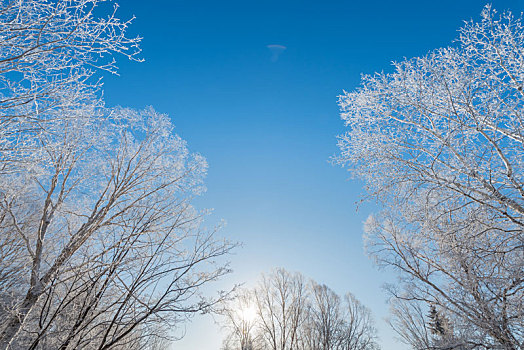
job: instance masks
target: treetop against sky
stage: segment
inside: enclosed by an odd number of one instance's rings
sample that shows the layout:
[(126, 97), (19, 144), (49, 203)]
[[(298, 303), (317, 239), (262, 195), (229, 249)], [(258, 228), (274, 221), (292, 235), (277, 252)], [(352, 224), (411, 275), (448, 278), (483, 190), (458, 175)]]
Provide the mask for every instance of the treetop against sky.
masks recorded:
[[(402, 75), (414, 72), (407, 67), (397, 70), (398, 90), (388, 90), (392, 81), (369, 83), (370, 94), (360, 92), (361, 74), (394, 73), (398, 67), (390, 63), (423, 56), (438, 48), (460, 46), (457, 40), (466, 20), (480, 21), (485, 2), (444, 0), (439, 2), (401, 1), (221, 1), (145, 1), (131, 0), (120, 3), (115, 15), (100, 28), (93, 22), (81, 29), (96, 47), (85, 56), (81, 39), (67, 56), (43, 55), (37, 66), (25, 65), (36, 86), (9, 85), (20, 115), (54, 121), (58, 111), (66, 111), (90, 127), (59, 122), (52, 127), (70, 130), (71, 139), (44, 139), (49, 159), (77, 159), (68, 154), (53, 153), (61, 141), (98, 154), (100, 167), (81, 158), (82, 169), (73, 175), (94, 176), (89, 185), (101, 183), (96, 171), (124, 169), (144, 147), (148, 164), (153, 164), (155, 171), (172, 164), (171, 179), (182, 173), (186, 178), (179, 188), (162, 182), (141, 163), (136, 166), (167, 195), (175, 192), (179, 201), (170, 202), (170, 213), (181, 207), (180, 216), (200, 225), (177, 222), (156, 222), (169, 237), (169, 226), (184, 230), (186, 238), (197, 232), (206, 238), (221, 219), (226, 221), (218, 234), (242, 245), (229, 258), (233, 273), (224, 276), (222, 265), (209, 276), (222, 276), (220, 280), (204, 287), (203, 294), (226, 290), (241, 282), (248, 288), (255, 287), (260, 275), (278, 267), (301, 273), (343, 296), (349, 291), (374, 314), (380, 344), (385, 349), (403, 349), (385, 319), (389, 315), (384, 283), (398, 283), (394, 270), (378, 270), (363, 247), (364, 221), (369, 234), (387, 233), (386, 237), (398, 237), (386, 222), (408, 225), (416, 239), (423, 240), (411, 225), (425, 223), (435, 232), (455, 232), (451, 226), (431, 225), (421, 219), (422, 211), (411, 210), (410, 219), (391, 210), (366, 221), (369, 215), (380, 211), (380, 204), (361, 202), (373, 180), (394, 183), (397, 178), (383, 180), (391, 169), (400, 175), (411, 162), (388, 166), (384, 158), (367, 158), (358, 152), (369, 146), (379, 156), (386, 154), (374, 136), (397, 140), (395, 130), (413, 130), (408, 126), (399, 128), (376, 124), (366, 130), (363, 120), (350, 119), (358, 112), (380, 104), (381, 112), (391, 107), (390, 100), (398, 97), (398, 107), (415, 95), (402, 95)], [(170, 330), (185, 337), (172, 345), (172, 349), (218, 349), (225, 335), (208, 315)], [(361, 140), (355, 140), (356, 133), (341, 141), (342, 151), (362, 147), (350, 156), (363, 160), (354, 174), (364, 176), (348, 181), (349, 173), (333, 164), (333, 157), (340, 156), (336, 136), (345, 133), (344, 121), (359, 128)], [(521, 0), (490, 1), (496, 11), (510, 10), (518, 17), (524, 4)], [(11, 161), (36, 145), (31, 131), (24, 146), (3, 155)], [(454, 58), (452, 51), (430, 61), (449, 73), (464, 73), (444, 64)], [(482, 206), (469, 217), (480, 227), (486, 223), (477, 218), (501, 219)], [(101, 156), (109, 141), (119, 145), (116, 164)], [(423, 305), (396, 303), (393, 315), (403, 314), (399, 310), (425, 313)], [(95, 124), (87, 117), (92, 110), (111, 122), (97, 134)], [(229, 252), (229, 243), (201, 252), (208, 257)], [(438, 208), (457, 208), (463, 202), (443, 202), (427, 215), (440, 218)], [(431, 292), (418, 286), (412, 297), (432, 298)], [(136, 211), (155, 219), (164, 208), (155, 206), (156, 212), (141, 212), (138, 205)], [(113, 2), (102, 2), (101, 13), (112, 13)], [(97, 68), (97, 64), (111, 69), (114, 56), (117, 75)], [(99, 243), (91, 243), (81, 253), (85, 259)], [(166, 133), (158, 140), (148, 137), (152, 129)], [(468, 135), (462, 144), (475, 147), (475, 135)], [(123, 228), (132, 215), (128, 212), (118, 217)], [(137, 261), (145, 261), (152, 256), (136, 250)], [(497, 213), (504, 216), (506, 202), (497, 202)], [(21, 206), (16, 214), (24, 218), (30, 206)], [(92, 135), (92, 144), (77, 143), (87, 134)], [(200, 210), (213, 209), (202, 224)], [(43, 187), (54, 182), (44, 171)], [(501, 193), (517, 194), (519, 189), (506, 187)], [(4, 137), (2, 145), (14, 145), (13, 137)], [(518, 221), (522, 213), (515, 211), (506, 215)], [(441, 251), (421, 252), (442, 259)], [(430, 90), (437, 92), (443, 86), (436, 80)], [(19, 126), (7, 123), (5, 135)], [(425, 144), (432, 151), (438, 152), (439, 144)], [(131, 245), (132, 233), (120, 242)], [(122, 132), (129, 124), (136, 128), (131, 133)], [(391, 322), (401, 326), (405, 320), (397, 317)], [(55, 72), (49, 67), (57, 64), (65, 69)], [(475, 199), (485, 196), (488, 190), (482, 188)], [(488, 240), (474, 246), (479, 249), (486, 248)], [(66, 31), (74, 18), (64, 19)], [(75, 164), (65, 162), (59, 173)], [(98, 93), (92, 86), (101, 77)], [(367, 98), (369, 105), (359, 104), (359, 98)], [(440, 302), (458, 301), (456, 295)], [(419, 132), (413, 141), (425, 141)], [(444, 177), (455, 169), (441, 170)], [(153, 196), (153, 203), (162, 203), (161, 198)], [(164, 255), (166, 262), (177, 257)], [(79, 257), (75, 269), (83, 266)], [(461, 310), (455, 303), (449, 310)], [(87, 286), (85, 279), (74, 282)], [(495, 227), (502, 231), (505, 222)], [(451, 266), (460, 272), (460, 264)], [(179, 136), (165, 136), (173, 131)], [(498, 174), (505, 181), (503, 169)], [(103, 268), (98, 276), (106, 276)], [(160, 238), (151, 236), (151, 243)], [(480, 147), (474, 155), (482, 154)]]

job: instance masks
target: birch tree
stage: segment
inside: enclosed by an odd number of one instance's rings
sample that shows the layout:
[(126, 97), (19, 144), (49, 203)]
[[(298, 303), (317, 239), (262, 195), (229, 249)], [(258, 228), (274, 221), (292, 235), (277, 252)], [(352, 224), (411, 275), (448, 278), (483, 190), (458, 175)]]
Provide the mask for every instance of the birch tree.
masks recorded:
[(401, 287), (392, 290), (395, 297), (408, 300), (418, 300), (437, 307), (469, 327), (473, 333), (482, 335), (483, 344), (470, 343), (469, 347), (516, 349), (524, 347), (524, 273), (523, 225), (524, 221), (523, 121), (524, 49), (524, 31), (521, 18), (515, 19), (511, 13), (498, 14), (488, 6), (484, 9), (480, 22), (467, 22), (460, 32), (456, 45), (436, 50), (424, 56), (394, 64), (394, 72), (364, 76), (361, 87), (355, 91), (342, 94), (339, 101), (348, 131), (339, 137), (340, 163), (347, 165), (355, 176), (365, 180), (370, 197), (376, 198), (385, 209), (367, 220), (366, 229), (369, 253), (381, 267), (394, 267), (401, 275)]
[(189, 153), (183, 140), (173, 134), (169, 118), (150, 109), (141, 111), (119, 108), (109, 110), (87, 107), (83, 109), (61, 110), (72, 118), (56, 118), (35, 142), (38, 146), (31, 159), (11, 165), (11, 171), (0, 176), (2, 190), (0, 208), (4, 217), (1, 228), (7, 251), (14, 250), (10, 260), (2, 260), (0, 270), (9, 272), (3, 277), (0, 299), (0, 348), (108, 349), (121, 347), (131, 348), (127, 341), (140, 345), (142, 340), (152, 335), (147, 328), (175, 326), (195, 312), (207, 312), (222, 296), (206, 298), (199, 294), (199, 287), (225, 274), (228, 269), (214, 261), (231, 249), (230, 243), (215, 240), (213, 230), (207, 231), (201, 225), (202, 215), (191, 206), (191, 199), (203, 190), (202, 180), (206, 170), (205, 160), (201, 156)]
[(131, 21), (121, 21), (116, 14), (117, 6), (106, 0), (60, 0), (56, 1), (38, 0), (29, 1), (21, 0), (0, 0), (0, 164), (4, 171), (9, 171), (7, 161), (19, 161), (25, 152), (31, 152), (34, 147), (33, 136), (47, 129), (46, 121), (50, 118), (64, 118), (68, 116), (47, 112), (53, 109), (57, 111), (63, 108), (80, 107), (95, 100), (102, 105), (98, 91), (101, 85), (99, 71), (117, 72), (115, 55), (120, 55), (131, 59), (138, 60), (140, 38), (128, 38), (125, 33)]
[(141, 349), (165, 343), (172, 335), (172, 331), (196, 312), (209, 312), (222, 298), (222, 294), (206, 297), (200, 293), (200, 288), (229, 271), (219, 257), (228, 253), (233, 245), (215, 238), (215, 228), (207, 229), (203, 226), (203, 214), (191, 206), (192, 198), (203, 191), (203, 179), (207, 166), (202, 156), (189, 153), (184, 141), (174, 134), (170, 119), (150, 108), (140, 111), (122, 108), (106, 108), (101, 98), (99, 71), (116, 73), (115, 54), (138, 60), (140, 38), (127, 38), (126, 31), (130, 21), (119, 21), (112, 1), (96, 0), (30, 1), (0, 0), (0, 325), (0, 349)]

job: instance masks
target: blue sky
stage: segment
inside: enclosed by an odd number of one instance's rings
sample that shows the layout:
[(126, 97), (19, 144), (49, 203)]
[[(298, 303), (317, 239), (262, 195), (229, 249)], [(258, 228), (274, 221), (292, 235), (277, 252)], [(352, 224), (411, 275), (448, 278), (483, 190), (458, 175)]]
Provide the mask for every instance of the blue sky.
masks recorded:
[[(360, 83), (360, 74), (391, 70), (391, 62), (426, 54), (429, 50), (451, 44), (464, 20), (478, 19), (485, 1), (300, 1), (296, 0), (234, 1), (149, 1), (127, 0), (120, 3), (120, 18), (136, 17), (130, 31), (143, 37), (143, 64), (119, 59), (120, 76), (105, 77), (104, 93), (107, 104), (142, 108), (149, 105), (172, 117), (178, 134), (187, 141), (190, 149), (205, 156), (210, 164), (206, 194), (195, 203), (201, 208), (214, 208), (209, 225), (223, 218), (227, 223), (221, 234), (244, 244), (230, 259), (235, 272), (215, 286), (221, 288), (244, 282), (251, 286), (261, 273), (277, 266), (296, 271), (331, 287), (340, 294), (351, 291), (374, 312), (383, 349), (399, 350), (405, 347), (394, 342), (393, 335), (383, 319), (387, 314), (386, 296), (379, 287), (385, 282), (395, 280), (391, 271), (378, 272), (364, 253), (362, 241), (362, 222), (375, 208), (370, 204), (355, 206), (363, 191), (361, 182), (350, 180), (345, 170), (329, 163), (329, 158), (337, 152), (336, 135), (344, 132), (337, 105), (337, 97), (342, 91), (355, 89)], [(219, 329), (208, 316), (197, 318), (185, 328), (186, 336), (173, 349), (219, 349), (222, 337)], [(491, 1), (497, 10), (509, 9), (518, 14), (524, 9), (524, 1)], [(276, 60), (268, 45), (284, 46)]]

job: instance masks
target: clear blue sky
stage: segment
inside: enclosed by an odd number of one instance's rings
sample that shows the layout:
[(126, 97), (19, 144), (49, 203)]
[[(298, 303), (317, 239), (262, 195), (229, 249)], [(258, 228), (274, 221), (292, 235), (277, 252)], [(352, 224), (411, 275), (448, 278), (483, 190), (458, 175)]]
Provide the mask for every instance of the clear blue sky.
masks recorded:
[[(391, 61), (422, 55), (433, 49), (451, 44), (464, 20), (477, 19), (485, 1), (444, 0), (440, 1), (300, 1), (296, 0), (232, 1), (120, 0), (120, 18), (137, 17), (130, 31), (141, 35), (144, 63), (119, 61), (120, 77), (109, 76), (105, 80), (105, 98), (108, 105), (120, 105), (141, 108), (150, 105), (172, 117), (178, 134), (188, 141), (190, 149), (205, 156), (210, 166), (207, 181), (208, 192), (196, 202), (200, 208), (215, 208), (209, 224), (224, 218), (228, 223), (221, 234), (245, 244), (230, 258), (235, 272), (216, 286), (223, 288), (242, 282), (252, 285), (261, 272), (267, 272), (273, 267), (284, 267), (326, 284), (340, 294), (351, 291), (374, 312), (384, 350), (401, 350), (403, 346), (396, 343), (383, 318), (387, 315), (386, 297), (379, 287), (385, 282), (393, 280), (391, 272), (378, 272), (364, 254), (362, 242), (362, 222), (374, 209), (372, 205), (363, 205), (357, 212), (355, 204), (363, 190), (359, 182), (350, 180), (344, 170), (329, 163), (328, 158), (337, 152), (335, 136), (344, 131), (336, 102), (341, 91), (358, 87), (361, 73), (391, 70)], [(209, 317), (197, 317), (186, 329), (186, 337), (172, 349), (189, 350), (219, 350), (222, 334)], [(524, 1), (491, 1), (497, 10), (511, 9), (516, 14), (524, 10)], [(286, 46), (276, 61), (266, 45)]]

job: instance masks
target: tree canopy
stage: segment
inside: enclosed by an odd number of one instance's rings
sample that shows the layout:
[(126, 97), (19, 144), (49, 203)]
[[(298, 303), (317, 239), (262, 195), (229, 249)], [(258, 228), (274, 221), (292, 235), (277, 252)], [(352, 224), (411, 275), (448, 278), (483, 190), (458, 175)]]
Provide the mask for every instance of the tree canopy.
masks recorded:
[(510, 13), (498, 14), (487, 5), (479, 22), (468, 22), (461, 30), (455, 45), (433, 51), (424, 56), (394, 63), (394, 72), (363, 76), (361, 88), (339, 96), (342, 117), (349, 131), (339, 137), (340, 154), (337, 161), (349, 168), (354, 176), (364, 179), (369, 194), (381, 203), (383, 210), (366, 221), (366, 228), (369, 254), (382, 266), (391, 266), (398, 270), (402, 279), (401, 285), (391, 289), (395, 297), (435, 305), (445, 310), (456, 323), (456, 328), (468, 327), (467, 336), (454, 342), (472, 348), (489, 349), (502, 346), (505, 350), (522, 348), (524, 340), (524, 244), (524, 148), (524, 29), (521, 18), (516, 18)]
[(233, 244), (215, 238), (216, 228), (205, 228), (203, 222), (204, 213), (191, 206), (193, 198), (203, 192), (207, 163), (202, 156), (189, 152), (185, 141), (175, 134), (170, 118), (150, 108), (142, 110), (105, 106), (101, 94), (100, 70), (116, 72), (113, 55), (121, 54), (135, 60), (140, 40), (126, 38), (127, 21), (118, 20), (111, 2), (98, 0), (32, 1), (0, 1), (0, 334), (0, 349), (145, 349), (173, 337), (172, 331), (196, 312), (209, 312), (225, 293), (203, 296), (200, 288), (230, 271), (224, 263), (216, 260), (231, 250)]

